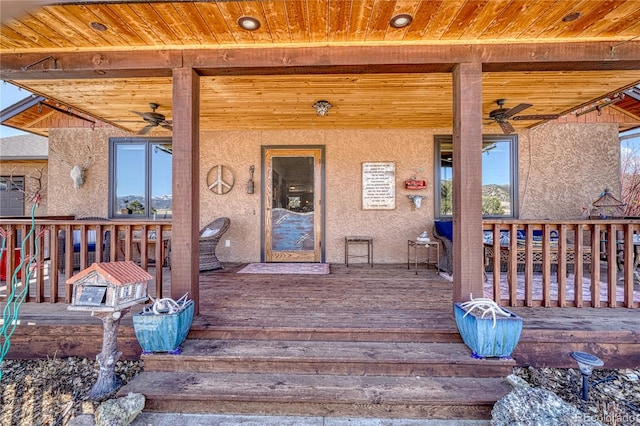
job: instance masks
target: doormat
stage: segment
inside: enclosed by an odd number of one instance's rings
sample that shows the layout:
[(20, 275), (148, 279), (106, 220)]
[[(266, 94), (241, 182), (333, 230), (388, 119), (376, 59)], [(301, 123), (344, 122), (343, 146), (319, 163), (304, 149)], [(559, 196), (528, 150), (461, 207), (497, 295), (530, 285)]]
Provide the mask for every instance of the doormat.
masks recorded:
[(329, 263), (251, 263), (236, 273), (257, 274), (330, 274)]

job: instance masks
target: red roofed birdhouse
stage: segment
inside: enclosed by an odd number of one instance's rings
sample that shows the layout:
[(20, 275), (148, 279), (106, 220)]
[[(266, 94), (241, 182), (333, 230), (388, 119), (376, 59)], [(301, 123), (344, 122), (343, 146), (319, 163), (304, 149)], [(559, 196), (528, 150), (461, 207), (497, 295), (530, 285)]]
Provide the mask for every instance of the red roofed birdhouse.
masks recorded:
[(147, 299), (147, 282), (154, 278), (132, 261), (122, 261), (120, 262), (111, 262), (95, 263), (67, 280), (67, 285), (73, 285), (73, 293), (72, 304), (67, 309), (74, 310), (112, 312), (121, 310), (139, 303), (144, 303)]

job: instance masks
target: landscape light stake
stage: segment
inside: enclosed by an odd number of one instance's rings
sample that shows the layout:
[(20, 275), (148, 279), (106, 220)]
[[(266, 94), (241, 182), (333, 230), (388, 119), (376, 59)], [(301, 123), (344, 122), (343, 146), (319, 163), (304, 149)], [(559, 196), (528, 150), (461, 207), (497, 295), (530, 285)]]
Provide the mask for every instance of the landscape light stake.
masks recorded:
[(588, 401), (588, 379), (592, 372), (594, 367), (600, 367), (604, 365), (603, 361), (594, 355), (584, 352), (571, 352), (570, 355), (573, 359), (577, 361), (579, 369), (582, 375), (582, 398), (584, 401)]

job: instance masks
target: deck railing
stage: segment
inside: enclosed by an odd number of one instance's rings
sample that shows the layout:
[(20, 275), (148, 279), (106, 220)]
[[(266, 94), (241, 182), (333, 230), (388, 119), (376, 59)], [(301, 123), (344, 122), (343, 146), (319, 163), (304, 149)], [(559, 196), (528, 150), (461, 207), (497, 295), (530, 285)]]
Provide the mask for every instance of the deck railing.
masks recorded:
[[(31, 220), (3, 220), (0, 229), (5, 239), (5, 247), (14, 249), (14, 257), (7, 254), (12, 250), (6, 249), (2, 257), (2, 278), (7, 285), (1, 300), (5, 301), (14, 286), (25, 286), (28, 275), (32, 291), (25, 301), (59, 303), (59, 290), (73, 274), (99, 261), (132, 260), (155, 277), (155, 297), (162, 297), (162, 285), (166, 267), (170, 267), (171, 231), (171, 223), (167, 221), (144, 221), (130, 222), (103, 220), (43, 220), (36, 218), (35, 232), (23, 243), (24, 236), (28, 235), (31, 227)], [(20, 271), (17, 284), (12, 281), (13, 272), (23, 259), (29, 260), (36, 256), (30, 272), (26, 269), (27, 260)], [(66, 285), (64, 293), (64, 303), (71, 303), (72, 288)]]
[(640, 220), (636, 219), (612, 220), (537, 221), (533, 220), (484, 220), (485, 242), (484, 247), (486, 278), (491, 282), (493, 299), (506, 306), (580, 307), (619, 307), (640, 308), (640, 296), (638, 290), (634, 295), (634, 280), (639, 281), (638, 262), (640, 255)]

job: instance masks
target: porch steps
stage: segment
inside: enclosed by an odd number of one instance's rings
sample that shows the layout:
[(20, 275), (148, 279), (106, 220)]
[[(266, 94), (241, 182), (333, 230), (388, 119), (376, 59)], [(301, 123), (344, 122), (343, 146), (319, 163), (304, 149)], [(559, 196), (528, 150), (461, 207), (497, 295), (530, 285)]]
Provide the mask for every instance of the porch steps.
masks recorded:
[(218, 340), (198, 340), (188, 339), (181, 346), (182, 352), (179, 356), (162, 353), (143, 355), (144, 371), (165, 372), (192, 371), (196, 372), (318, 374), (402, 376), (416, 376), (503, 377), (509, 375), (516, 361), (495, 359), (478, 360), (471, 357), (469, 349), (464, 344), (418, 343), (340, 342), (298, 341)]
[(147, 399), (145, 411), (162, 412), (370, 417), (402, 418), (489, 419), (493, 404), (512, 389), (504, 380), (516, 363), (512, 360), (479, 360), (471, 358), (470, 351), (461, 343), (407, 343), (361, 342), (235, 340), (201, 340), (189, 339), (182, 344), (183, 353), (179, 355), (159, 354), (143, 355), (144, 371), (118, 392), (121, 396), (133, 391), (144, 393)]

